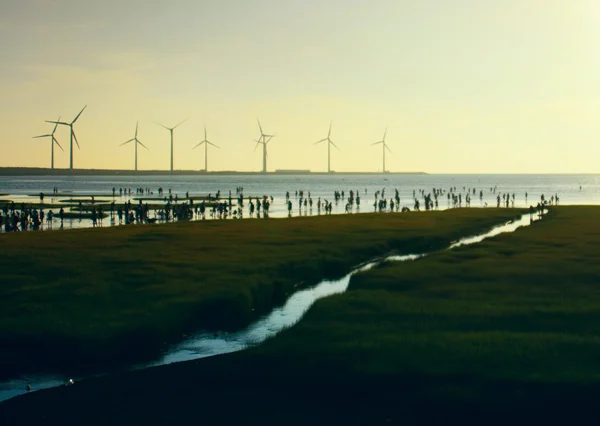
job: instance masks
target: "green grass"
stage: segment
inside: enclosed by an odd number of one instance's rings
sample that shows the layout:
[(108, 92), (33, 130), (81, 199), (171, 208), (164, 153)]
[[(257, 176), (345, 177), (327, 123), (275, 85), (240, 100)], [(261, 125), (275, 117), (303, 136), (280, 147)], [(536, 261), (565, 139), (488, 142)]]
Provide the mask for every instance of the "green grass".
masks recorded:
[(498, 403), (514, 404), (548, 394), (559, 395), (562, 389), (573, 389), (575, 395), (589, 385), (598, 390), (600, 383), (600, 226), (598, 207), (560, 207), (552, 210), (547, 219), (530, 227), (474, 245), (440, 253), (415, 261), (385, 265), (353, 276), (347, 293), (318, 301), (298, 325), (246, 354), (245, 364), (267, 365), (280, 374), (295, 377), (336, 377), (378, 386), (388, 381), (413, 384), (427, 383), (413, 402), (418, 403), (431, 399), (492, 405), (496, 404), (489, 396), (496, 388), (506, 392), (496, 396)]
[[(340, 275), (359, 262), (395, 250), (402, 252), (420, 252), (442, 247), (460, 236), (473, 234), (516, 215), (516, 210), (465, 209), (443, 212), (396, 214), (369, 214), (288, 219), (178, 223), (162, 226), (142, 226), (78, 230), (47, 233), (23, 233), (3, 235), (0, 265), (0, 337), (3, 349), (0, 353), (0, 364), (11, 370), (31, 363), (45, 364), (121, 360), (145, 354), (149, 356), (161, 349), (164, 342), (177, 341), (183, 334), (199, 327), (229, 329), (240, 327), (284, 300), (297, 282), (309, 283), (319, 278)], [(41, 360), (35, 348), (46, 351)]]
[(353, 276), (348, 292), (318, 301), (299, 324), (260, 346), (243, 352), (87, 381), (73, 387), (29, 395), (4, 404), (7, 419), (33, 424), (54, 419), (62, 421), (66, 410), (78, 421), (84, 418), (87, 424), (162, 424), (167, 417), (171, 423), (198, 419), (198, 401), (210, 409), (202, 418), (210, 424), (289, 425), (320, 424), (351, 425), (374, 424), (515, 424), (532, 425), (598, 424), (597, 401), (600, 396), (600, 207), (557, 207), (541, 223), (476, 244), (440, 253), (412, 262), (390, 264)]
[[(597, 219), (598, 207), (564, 208), (554, 209), (549, 219), (511, 235), (507, 235), (470, 247), (464, 247), (415, 262), (386, 266), (372, 272), (358, 275), (352, 280), (347, 297), (324, 302), (318, 311), (343, 315), (364, 329), (355, 332), (373, 337), (362, 341), (360, 345), (381, 345), (393, 355), (363, 368), (398, 373), (421, 371), (425, 374), (458, 374), (493, 380), (600, 382), (600, 261), (600, 223)], [(377, 323), (378, 334), (369, 333), (366, 317), (370, 317), (372, 325)], [(325, 306), (329, 303), (347, 305), (351, 311), (341, 311), (339, 306)], [(376, 305), (378, 310), (375, 318), (371, 313)]]

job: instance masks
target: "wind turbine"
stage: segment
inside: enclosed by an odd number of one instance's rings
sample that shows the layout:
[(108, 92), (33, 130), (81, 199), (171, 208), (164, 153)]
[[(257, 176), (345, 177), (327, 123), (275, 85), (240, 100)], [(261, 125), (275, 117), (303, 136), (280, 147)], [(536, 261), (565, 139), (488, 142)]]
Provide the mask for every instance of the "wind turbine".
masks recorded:
[(206, 125), (204, 128), (204, 136), (205, 134), (204, 140), (198, 143), (193, 149), (195, 149), (201, 145), (204, 144), (205, 146), (205, 170), (203, 171), (207, 172), (207, 148), (209, 144), (217, 148), (219, 148), (218, 146), (207, 140)]
[(336, 149), (340, 150), (339, 149), (333, 142), (330, 138), (331, 132), (332, 123), (330, 121), (330, 125), (328, 134), (327, 138), (325, 138), (315, 143), (315, 145), (323, 142), (327, 141), (328, 145), (328, 168), (327, 172), (331, 174), (330, 165), (330, 148), (332, 144)]
[(265, 173), (267, 172), (267, 143), (276, 135), (269, 135), (264, 133), (259, 120), (257, 117), (257, 121), (261, 134), (258, 140), (256, 140), (257, 144), (256, 143), (255, 149), (255, 151), (259, 144), (263, 144), (263, 168), (262, 172)]
[[(39, 138), (50, 137), (51, 139), (51, 168), (53, 171), (54, 167), (54, 144), (58, 145), (60, 149), (64, 152), (64, 150), (60, 144), (59, 144), (54, 135), (58, 125), (58, 123), (56, 123), (52, 133), (33, 137), (34, 138)], [(60, 121), (60, 117), (59, 116), (58, 121)]]
[(136, 122), (136, 127), (135, 134), (134, 138), (131, 139), (119, 145), (121, 146), (125, 145), (133, 141), (135, 146), (134, 150), (135, 162), (134, 161), (136, 173), (138, 169), (137, 164), (137, 148), (138, 144), (149, 150), (137, 137), (138, 131), (138, 126), (139, 122)]
[(381, 141), (371, 144), (372, 146), (375, 145), (382, 144), (383, 156), (383, 173), (386, 173), (385, 164), (385, 160), (386, 148), (391, 154), (391, 150), (388, 147), (385, 141), (386, 136), (387, 132), (387, 126), (386, 128), (383, 137), (383, 138)]
[(189, 119), (187, 119), (186, 117), (186, 119), (182, 121), (175, 126), (171, 128), (167, 127), (162, 124), (155, 122), (157, 124), (162, 127), (166, 129), (170, 132), (171, 153), (170, 169), (172, 173), (173, 171), (173, 131), (182, 124)]
[(78, 142), (77, 138), (74, 132), (73, 126), (74, 124), (83, 112), (87, 106), (87, 104), (70, 123), (58, 121), (46, 121), (54, 124), (64, 125), (70, 127), (70, 170), (73, 171), (73, 140), (74, 138), (78, 148), (80, 148)]

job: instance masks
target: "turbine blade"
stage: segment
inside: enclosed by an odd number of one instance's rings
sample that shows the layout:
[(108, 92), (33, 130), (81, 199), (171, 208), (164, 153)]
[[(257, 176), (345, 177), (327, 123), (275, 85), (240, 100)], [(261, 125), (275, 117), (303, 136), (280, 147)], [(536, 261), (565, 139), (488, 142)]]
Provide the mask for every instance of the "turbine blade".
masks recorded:
[(323, 139), (319, 141), (315, 142), (315, 144), (318, 144), (324, 142), (328, 140), (326, 137), (325, 139)]
[(53, 135), (52, 137), (53, 143), (56, 143), (59, 147), (61, 150), (62, 151), (64, 152), (64, 150), (57, 140), (56, 141), (56, 137), (55, 139)]
[(206, 141), (207, 143), (219, 149), (220, 149), (220, 147), (216, 145), (215, 144), (208, 141)]
[(387, 126), (385, 129), (384, 135), (382, 140), (385, 142), (385, 140), (387, 132)]
[(137, 138), (138, 130), (139, 121), (137, 122), (136, 123), (135, 138)]
[(185, 119), (172, 128), (172, 130), (173, 130), (178, 127), (189, 119), (189, 117)]
[(58, 121), (50, 121), (46, 120), (47, 123), (57, 124), (60, 125), (64, 125), (68, 126), (71, 124), (69, 123)]
[(125, 142), (124, 142), (118, 146), (122, 146), (131, 142), (135, 140), (135, 138), (131, 138), (133, 139), (128, 140)]
[(88, 106), (86, 105), (75, 118), (71, 123), (72, 124), (74, 124), (86, 108)]
[(257, 122), (262, 136), (264, 133), (263, 131), (259, 120), (257, 116)]
[[(58, 121), (55, 125), (55, 126), (52, 132), (52, 136), (54, 134), (58, 126)], [(59, 122), (61, 118), (60, 115), (58, 120)]]
[(200, 142), (195, 146), (192, 148), (195, 149), (203, 144), (203, 142)]
[(372, 143), (371, 146), (376, 145), (383, 143), (385, 143), (383, 141), (379, 141), (379, 142)]
[(328, 134), (328, 138), (330, 137), (332, 125), (332, 120), (330, 123)]
[(154, 122), (154, 123), (170, 131), (171, 129), (162, 124), (155, 121)]
[(73, 137), (75, 141), (78, 148), (79, 149), (80, 149), (80, 145), (79, 144), (75, 133), (72, 127), (71, 126), (71, 131), (73, 135)]
[(137, 141), (135, 142), (139, 144), (149, 151), (149, 148), (147, 147), (140, 141), (136, 138), (135, 140)]
[(54, 135), (51, 134), (45, 134), (47, 135), (42, 135), (31, 137), (33, 138), (37, 138), (50, 137)]
[(389, 150), (387, 151), (391, 153), (393, 152), (386, 146), (388, 145), (385, 145), (385, 149)]
[(336, 149), (340, 150), (337, 146), (333, 141), (329, 140), (329, 143), (335, 147)]
[(255, 146), (254, 151), (256, 151), (256, 149), (261, 142), (257, 141), (257, 144)]
[(204, 137), (205, 141), (207, 139), (207, 135), (206, 126), (204, 126), (204, 130), (205, 138)]

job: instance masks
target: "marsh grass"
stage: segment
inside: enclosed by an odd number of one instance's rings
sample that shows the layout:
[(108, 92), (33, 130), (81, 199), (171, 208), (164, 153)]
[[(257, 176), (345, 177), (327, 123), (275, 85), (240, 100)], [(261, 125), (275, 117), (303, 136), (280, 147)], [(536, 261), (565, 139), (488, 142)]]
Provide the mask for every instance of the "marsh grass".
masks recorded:
[(209, 424), (286, 425), (326, 424), (343, 426), (373, 424), (547, 425), (598, 424), (597, 402), (600, 395), (600, 306), (600, 274), (600, 207), (562, 207), (551, 210), (547, 219), (532, 226), (473, 245), (399, 264), (388, 264), (354, 276), (348, 292), (318, 301), (299, 324), (260, 346), (237, 353), (90, 380), (73, 387), (33, 393), (1, 404), (7, 422), (35, 424), (48, 421), (94, 424), (156, 424), (198, 421), (199, 406), (211, 408), (202, 412), (202, 420)]
[(0, 341), (3, 345), (0, 360), (5, 373), (36, 366), (85, 364), (136, 359), (142, 355), (153, 356), (167, 343), (179, 340), (183, 334), (200, 328), (217, 329), (239, 328), (283, 301), (298, 282), (310, 283), (322, 278), (342, 275), (352, 266), (369, 258), (393, 251), (404, 253), (426, 251), (443, 247), (461, 236), (477, 233), (516, 216), (517, 210), (461, 209), (443, 212), (396, 214), (369, 214), (269, 220), (213, 221), (65, 231), (48, 233), (32, 232), (3, 235), (0, 262)]
[[(552, 210), (545, 220), (511, 234), (501, 235), (472, 246), (464, 246), (414, 261), (391, 263), (354, 276), (346, 293), (317, 302), (298, 325), (260, 346), (238, 356), (242, 364), (255, 366), (262, 374), (270, 369), (288, 377), (351, 382), (354, 389), (362, 385), (387, 389), (391, 386), (412, 390), (404, 396), (406, 404), (471, 407), (476, 406), (491, 410), (523, 410), (520, 415), (528, 415), (527, 406), (537, 408), (560, 401), (561, 407), (577, 406), (600, 395), (600, 226), (598, 207), (559, 207)], [(556, 407), (549, 407), (540, 417), (552, 421), (551, 411)]]

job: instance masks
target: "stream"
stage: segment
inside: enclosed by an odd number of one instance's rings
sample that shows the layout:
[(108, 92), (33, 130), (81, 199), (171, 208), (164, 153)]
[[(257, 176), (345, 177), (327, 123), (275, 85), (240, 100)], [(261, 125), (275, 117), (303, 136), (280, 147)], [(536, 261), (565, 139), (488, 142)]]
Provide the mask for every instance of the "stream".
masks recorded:
[[(363, 264), (355, 268), (343, 277), (335, 280), (323, 280), (312, 288), (300, 290), (291, 295), (284, 305), (275, 309), (241, 331), (229, 333), (199, 333), (183, 342), (173, 346), (156, 361), (132, 366), (129, 370), (134, 370), (239, 351), (255, 346), (274, 336), (280, 332), (298, 323), (313, 303), (322, 298), (345, 292), (353, 275), (359, 272), (366, 271), (383, 262), (394, 262), (413, 261), (437, 252), (402, 255), (392, 255)], [(27, 385), (31, 386), (32, 391), (64, 385), (72, 378), (62, 376), (38, 374), (34, 375), (25, 375), (16, 380), (0, 381), (0, 402), (27, 392)], [(521, 218), (496, 227), (485, 233), (463, 238), (451, 244), (446, 250), (477, 243), (500, 234), (513, 232), (520, 227), (529, 225), (533, 221), (539, 219), (534, 215), (532, 220), (529, 214), (524, 214)], [(76, 382), (86, 377), (73, 378)]]

